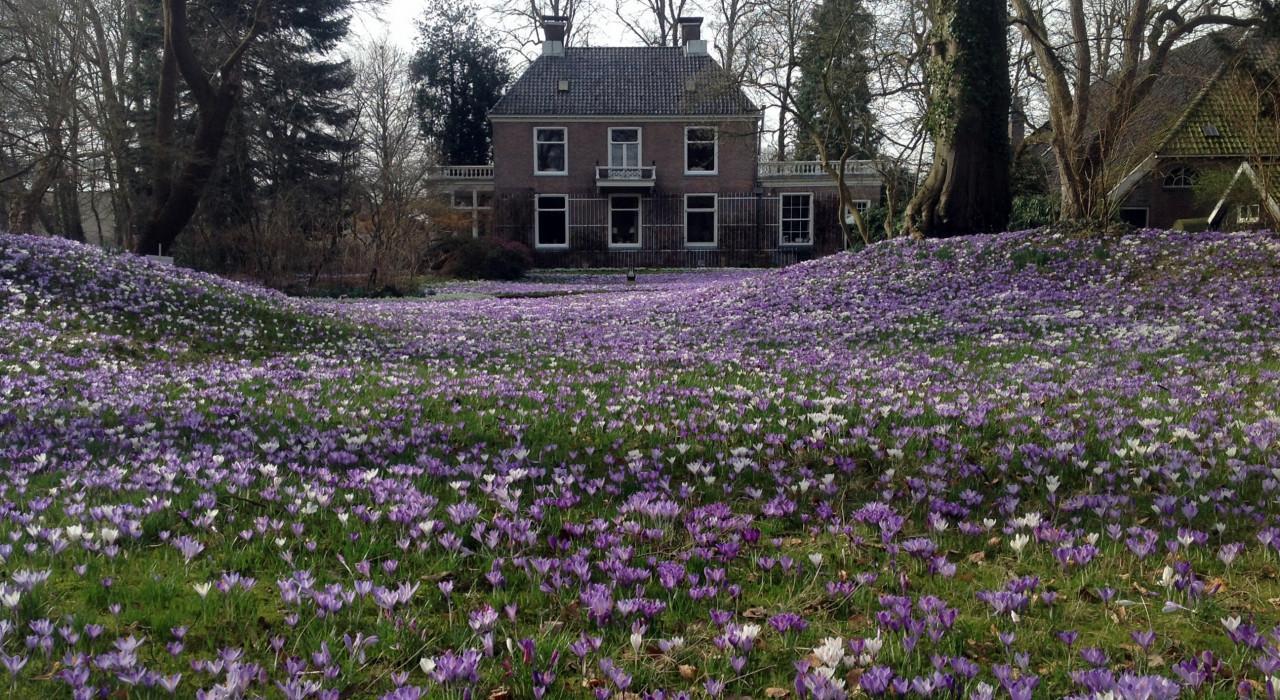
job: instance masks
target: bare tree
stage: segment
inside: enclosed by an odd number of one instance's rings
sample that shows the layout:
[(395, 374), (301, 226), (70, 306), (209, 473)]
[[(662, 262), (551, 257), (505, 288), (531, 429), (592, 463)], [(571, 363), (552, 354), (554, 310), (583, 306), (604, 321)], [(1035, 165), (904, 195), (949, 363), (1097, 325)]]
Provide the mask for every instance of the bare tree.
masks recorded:
[(614, 14), (628, 32), (645, 45), (654, 47), (667, 46), (676, 47), (680, 45), (680, 30), (678, 20), (689, 12), (696, 11), (696, 6), (692, 0), (615, 0)]
[(1117, 173), (1111, 158), (1128, 122), (1141, 112), (1174, 47), (1202, 29), (1228, 26), (1247, 27), (1260, 23), (1258, 17), (1246, 15), (1243, 3), (1236, 0), (1177, 0), (1166, 5), (1147, 0), (1108, 2), (1100, 0), (1054, 0), (1038, 6), (1033, 0), (1012, 0), (1013, 19), (1031, 46), (1047, 93), (1053, 150), (1058, 160), (1062, 218), (1101, 221), (1112, 214), (1107, 195)]
[(733, 77), (737, 85), (746, 85), (753, 82), (760, 68), (761, 33), (764, 27), (764, 7), (767, 0), (711, 0), (712, 19), (709, 26), (714, 36), (714, 46), (719, 62)]
[(800, 72), (800, 46), (805, 27), (815, 7), (816, 0), (771, 0), (763, 5), (759, 33), (760, 43), (757, 53), (761, 69), (750, 86), (753, 92), (764, 97), (776, 114), (776, 129), (774, 133), (774, 159), (786, 160), (793, 133), (793, 103)]
[(141, 190), (140, 176), (133, 154), (137, 144), (137, 137), (130, 123), (129, 113), (139, 108), (128, 88), (129, 80), (140, 70), (140, 52), (129, 36), (139, 23), (136, 3), (131, 0), (76, 0), (83, 4), (90, 40), (86, 58), (89, 68), (86, 116), (104, 150), (99, 171), (109, 193), (115, 243), (126, 248), (132, 247), (137, 210), (134, 199)]
[[(64, 176), (76, 153), (79, 134), (75, 127), (78, 116), (77, 92), (82, 76), (82, 64), (86, 43), (76, 6), (30, 0), (0, 0), (0, 54), (6, 55), (0, 70), (0, 100), (6, 107), (0, 114), (0, 130), (5, 134), (5, 171), (0, 171), (0, 180), (8, 191), (8, 227), (15, 232), (32, 232), (37, 218), (45, 215), (45, 199)], [(64, 206), (78, 211), (74, 191), (61, 190), (61, 222), (71, 227), (62, 232), (74, 238), (83, 238), (83, 232), (77, 230), (80, 216), (68, 217)], [(51, 217), (47, 227), (58, 228)]]
[(502, 0), (497, 8), (498, 14), (505, 19), (508, 25), (507, 34), (513, 49), (529, 58), (542, 41), (542, 17), (547, 16), (557, 16), (566, 18), (564, 46), (586, 43), (592, 29), (589, 21), (596, 10), (596, 0)]
[(414, 244), (413, 233), (422, 227), (414, 220), (429, 185), (427, 178), (433, 158), (419, 132), (414, 100), (415, 90), (409, 79), (409, 56), (384, 37), (362, 45), (356, 60), (356, 78), (351, 95), (359, 113), (356, 123), (358, 142), (358, 172), (363, 182), (361, 210), (365, 223), (359, 231), (371, 265), (368, 283), (372, 287), (407, 271), (393, 268), (418, 261), (414, 252), (404, 250)]

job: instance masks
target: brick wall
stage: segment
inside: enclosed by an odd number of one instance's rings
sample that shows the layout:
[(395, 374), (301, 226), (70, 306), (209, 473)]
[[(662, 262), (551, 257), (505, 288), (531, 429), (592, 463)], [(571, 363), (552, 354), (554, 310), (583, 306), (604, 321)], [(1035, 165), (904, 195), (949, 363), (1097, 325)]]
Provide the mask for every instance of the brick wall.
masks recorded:
[(684, 242), (684, 195), (664, 194), (643, 196), (641, 203), (641, 234), (638, 248), (610, 248), (608, 227), (609, 199), (591, 190), (568, 194), (569, 246), (565, 249), (536, 248), (533, 237), (534, 190), (499, 193), (495, 201), (494, 234), (525, 243), (533, 249), (537, 265), (545, 267), (687, 267), (710, 266), (780, 266), (842, 250), (843, 239), (838, 220), (838, 199), (830, 187), (813, 189), (813, 242), (809, 245), (783, 245), (780, 236), (780, 194), (760, 192), (719, 193), (717, 201), (717, 241), (715, 247), (691, 246)]
[(1240, 163), (1240, 158), (1206, 158), (1184, 159), (1161, 157), (1152, 171), (1138, 183), (1124, 200), (1121, 208), (1146, 208), (1148, 227), (1168, 229), (1179, 219), (1203, 218), (1208, 216), (1221, 192), (1208, 185), (1209, 180), (1204, 181), (1204, 186), (1190, 188), (1165, 188), (1164, 183), (1165, 174), (1176, 165), (1188, 165), (1196, 169), (1202, 178), (1207, 177), (1214, 181), (1222, 180), (1223, 186)]
[[(637, 127), (641, 129), (641, 166), (656, 165), (656, 190), (666, 193), (751, 191), (757, 168), (757, 124), (755, 120), (701, 121), (559, 121), (549, 119), (540, 122), (494, 120), (493, 125), (495, 191), (529, 191), (560, 194), (591, 189), (595, 187), (595, 166), (608, 166), (608, 136), (610, 127)], [(718, 129), (718, 175), (684, 175), (685, 131), (686, 126), (713, 126)], [(567, 131), (567, 175), (535, 175), (533, 134), (536, 127), (564, 127)]]

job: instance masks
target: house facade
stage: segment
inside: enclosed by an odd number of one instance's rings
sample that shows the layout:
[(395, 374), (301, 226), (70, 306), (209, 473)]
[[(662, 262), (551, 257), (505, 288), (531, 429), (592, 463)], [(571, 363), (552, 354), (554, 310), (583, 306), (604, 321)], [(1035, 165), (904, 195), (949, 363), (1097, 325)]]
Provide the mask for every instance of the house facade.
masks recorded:
[[(759, 162), (761, 113), (708, 54), (699, 18), (680, 18), (683, 47), (565, 48), (563, 17), (545, 17), (543, 52), (490, 112), (494, 155), (493, 165), (444, 167), (438, 175), (456, 207), (471, 210), (475, 232), (526, 242), (541, 267), (765, 266), (785, 264), (844, 249), (839, 196), (829, 171), (816, 162)], [(880, 201), (881, 180), (871, 162), (850, 162), (844, 173), (857, 207), (864, 209)]]
[[(1212, 33), (1174, 49), (1139, 110), (1123, 122), (1106, 163), (1109, 202), (1120, 219), (1137, 227), (1168, 228), (1194, 228), (1235, 226), (1234, 212), (1218, 207), (1219, 200), (1244, 163), (1263, 164), (1280, 158), (1280, 116), (1277, 112), (1277, 77), (1280, 73), (1280, 40), (1240, 30), (1231, 29)], [(1028, 139), (1028, 147), (1037, 148), (1052, 176), (1050, 186), (1056, 188), (1057, 171), (1046, 130)], [(1090, 123), (1097, 123), (1111, 104), (1108, 84), (1100, 83), (1091, 95)], [(1263, 203), (1241, 209), (1246, 225)]]

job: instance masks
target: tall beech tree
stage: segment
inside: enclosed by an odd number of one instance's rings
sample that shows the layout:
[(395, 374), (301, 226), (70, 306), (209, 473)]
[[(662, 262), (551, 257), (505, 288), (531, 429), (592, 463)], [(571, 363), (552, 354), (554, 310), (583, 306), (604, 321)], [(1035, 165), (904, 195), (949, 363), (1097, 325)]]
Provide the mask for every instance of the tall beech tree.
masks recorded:
[(928, 7), (931, 30), (928, 70), (929, 109), (925, 119), (935, 147), (931, 169), (906, 209), (906, 226), (911, 235), (939, 237), (1004, 229), (1008, 221), (1010, 198), (1008, 185), (1010, 154), (1008, 123), (1011, 105), (1008, 46), (1006, 36), (1008, 15), (1004, 0), (930, 0)]
[[(169, 248), (194, 215), (222, 148), (233, 111), (241, 96), (245, 56), (256, 40), (269, 26), (269, 0), (256, 0), (246, 28), (211, 71), (196, 53), (190, 33), (186, 0), (163, 0), (163, 45), (157, 98), (155, 104), (154, 159), (151, 209), (141, 228), (137, 248), (138, 252), (150, 253)], [(179, 77), (185, 84), (195, 103), (195, 128), (189, 143), (179, 148), (176, 138)]]

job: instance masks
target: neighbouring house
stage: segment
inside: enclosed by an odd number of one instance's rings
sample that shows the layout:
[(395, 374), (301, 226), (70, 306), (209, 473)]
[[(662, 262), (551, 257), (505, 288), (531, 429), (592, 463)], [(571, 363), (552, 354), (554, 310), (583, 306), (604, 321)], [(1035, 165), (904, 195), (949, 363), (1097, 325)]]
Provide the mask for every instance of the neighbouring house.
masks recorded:
[[(1280, 41), (1249, 32), (1232, 29), (1212, 33), (1172, 50), (1164, 70), (1135, 114), (1125, 121), (1106, 164), (1110, 201), (1120, 219), (1135, 226), (1163, 228), (1208, 226), (1212, 214), (1221, 226), (1225, 212), (1218, 212), (1216, 205), (1244, 162), (1262, 164), (1280, 158), (1280, 115), (1276, 114)], [(1048, 132), (1042, 131), (1026, 140), (1048, 160), (1052, 190), (1057, 188), (1052, 150), (1047, 148)], [(1109, 103), (1105, 82), (1091, 95), (1092, 113), (1100, 113)]]
[(1228, 183), (1208, 217), (1207, 226), (1216, 230), (1231, 231), (1274, 227), (1280, 220), (1280, 202), (1276, 202), (1277, 188), (1280, 184), (1280, 165), (1243, 162)]
[[(762, 113), (709, 54), (700, 33), (701, 18), (680, 18), (683, 47), (565, 47), (565, 18), (545, 16), (542, 52), (490, 112), (494, 149), (493, 164), (442, 166), (435, 175), (456, 208), (471, 212), (474, 234), (497, 236), (528, 243), (539, 266), (596, 267), (781, 265), (844, 249), (836, 182), (819, 162), (759, 162)], [(880, 201), (882, 179), (871, 161), (854, 161), (844, 169), (857, 208), (864, 210)]]

